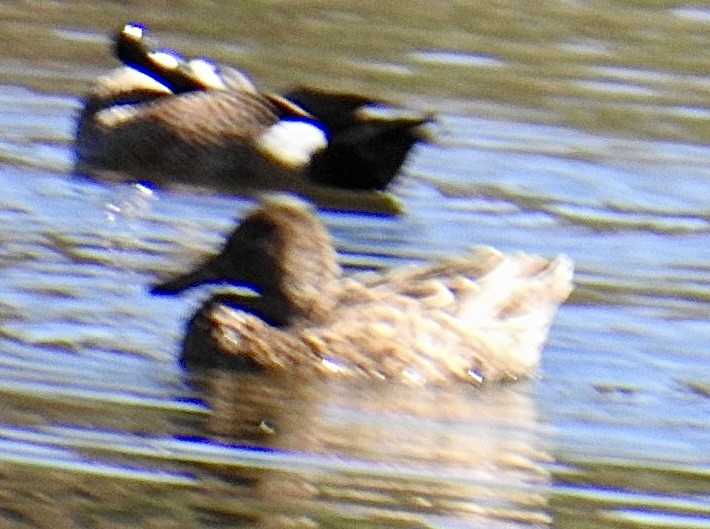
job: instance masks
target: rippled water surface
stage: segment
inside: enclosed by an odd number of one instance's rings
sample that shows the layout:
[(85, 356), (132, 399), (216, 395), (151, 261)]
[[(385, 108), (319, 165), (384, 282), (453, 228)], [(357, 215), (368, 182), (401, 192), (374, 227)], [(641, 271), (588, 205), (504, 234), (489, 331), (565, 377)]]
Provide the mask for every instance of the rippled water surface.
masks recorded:
[[(0, 526), (5, 527), (542, 527), (710, 527), (710, 263), (708, 187), (710, 183), (710, 5), (670, 2), (542, 1), (442, 2), (253, 2), (7, 2), (0, 6), (0, 219), (0, 400)], [(312, 384), (228, 374), (208, 380), (189, 380), (176, 363), (183, 326), (205, 294), (198, 292), (173, 300), (149, 296), (146, 287), (213, 251), (250, 202), (245, 199), (94, 183), (71, 174), (74, 119), (88, 81), (113, 66), (107, 35), (126, 20), (143, 20), (166, 46), (242, 66), (266, 89), (306, 84), (371, 94), (437, 117), (428, 142), (416, 148), (393, 190), (407, 212), (395, 218), (322, 211), (346, 266), (389, 266), (453, 254), (473, 244), (572, 256), (577, 265), (577, 290), (559, 313), (536, 380), (495, 388), (407, 388), (333, 381)]]

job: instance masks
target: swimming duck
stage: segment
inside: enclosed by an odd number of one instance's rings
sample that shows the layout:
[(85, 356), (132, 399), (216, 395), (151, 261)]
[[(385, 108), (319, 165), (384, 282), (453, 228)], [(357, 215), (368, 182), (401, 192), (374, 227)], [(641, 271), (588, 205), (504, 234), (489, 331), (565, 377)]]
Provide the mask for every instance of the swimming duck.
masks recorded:
[(519, 379), (533, 372), (557, 308), (571, 293), (573, 266), (569, 259), (560, 255), (551, 261), (524, 253), (503, 254), (489, 247), (478, 247), (461, 256), (426, 265), (344, 276), (338, 263), (331, 238), (321, 222), (303, 201), (281, 195), (267, 198), (245, 218), (228, 239), (222, 252), (187, 274), (154, 286), (153, 294), (173, 294), (201, 284), (218, 283), (247, 286), (257, 294), (220, 292), (207, 301), (188, 324), (181, 360), (186, 367), (252, 368), (276, 373), (310, 375), (339, 374), (347, 376), (432, 383), (441, 383), (456, 379), (479, 383)]
[(366, 111), (378, 102), (360, 96), (329, 93), (305, 88), (282, 95), (259, 93), (246, 75), (234, 68), (219, 69), (203, 59), (186, 60), (172, 52), (152, 51), (146, 43), (142, 26), (128, 23), (118, 31), (114, 40), (114, 54), (126, 65), (98, 78), (86, 97), (78, 121), (76, 139), (77, 171), (93, 174), (97, 171), (123, 172), (159, 185), (180, 183), (227, 192), (242, 192), (246, 189), (285, 189), (309, 194), (312, 187), (366, 190), (384, 190), (398, 172), (412, 146), (421, 138), (421, 127), (430, 117), (385, 117)]

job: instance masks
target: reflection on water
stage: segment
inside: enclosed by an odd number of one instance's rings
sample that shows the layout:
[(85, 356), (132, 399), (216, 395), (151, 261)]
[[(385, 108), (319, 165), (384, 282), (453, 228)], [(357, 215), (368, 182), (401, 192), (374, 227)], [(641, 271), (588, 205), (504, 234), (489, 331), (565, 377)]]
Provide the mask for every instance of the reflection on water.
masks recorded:
[[(3, 508), (5, 521), (43, 525), (52, 515), (70, 517), (78, 513), (90, 520), (116, 523), (116, 527), (159, 522), (156, 512), (168, 505), (178, 520), (182, 508), (207, 524), (257, 523), (263, 527), (310, 526), (315, 523), (347, 525), (358, 521), (402, 527), (437, 525), (446, 518), (448, 524), (483, 524), (488, 527), (530, 526), (549, 522), (545, 496), (550, 477), (544, 465), (550, 458), (528, 386), (493, 388), (479, 393), (464, 385), (451, 392), (416, 387), (315, 382), (306, 386), (300, 381), (218, 373), (198, 382), (212, 412), (191, 408), (154, 410), (133, 408), (126, 402), (100, 408), (88, 398), (71, 404), (64, 402), (45, 419), (50, 423), (67, 421), (70, 413), (96, 414), (94, 424), (61, 428), (37, 423), (0, 429), (2, 457), (0, 468), (7, 484), (21, 478), (23, 486), (8, 486)], [(29, 494), (50, 498), (53, 508), (42, 509), (24, 499)], [(7, 408), (19, 411), (32, 403), (9, 398)], [(43, 480), (48, 471), (56, 480)]]
[[(272, 513), (287, 514), (290, 519), (308, 515), (317, 500), (318, 516), (347, 513), (354, 518), (418, 524), (445, 516), (463, 522), (506, 526), (515, 521), (526, 524), (546, 521), (544, 492), (536, 486), (547, 484), (548, 476), (541, 463), (547, 458), (535, 416), (534, 404), (527, 393), (509, 388), (478, 393), (464, 386), (450, 392), (404, 387), (318, 383), (307, 385), (291, 380), (266, 381), (262, 378), (218, 374), (207, 381), (206, 395), (212, 414), (207, 418), (206, 429), (224, 439), (247, 439), (256, 446), (289, 454), (310, 454), (314, 459), (298, 472), (265, 472), (252, 482), (254, 498), (271, 505)], [(282, 526), (281, 515), (268, 522), (274, 526)], [(236, 480), (244, 470), (235, 468)]]
[[(710, 218), (708, 214), (708, 7), (667, 2), (440, 2), (436, 7), (408, 2), (206, 3), (182, 0), (161, 11), (150, 2), (114, 3), (8, 2), (1, 7), (0, 182), (0, 308), (0, 518), (2, 527), (210, 527), (266, 525), (401, 527), (707, 527), (710, 429), (708, 389)], [(200, 291), (178, 300), (149, 297), (145, 285), (183, 270), (216, 247), (250, 202), (238, 198), (155, 191), (138, 186), (107, 186), (73, 177), (71, 145), (79, 98), (90, 79), (116, 65), (108, 53), (108, 34), (125, 20), (141, 20), (182, 51), (244, 66), (265, 90), (307, 84), (367, 93), (418, 110), (437, 112), (430, 143), (418, 146), (393, 191), (406, 210), (398, 219), (322, 211), (347, 267), (387, 266), (457, 253), (472, 243), (552, 255), (565, 252), (577, 262), (577, 290), (558, 315), (537, 381), (477, 392), (463, 386), (434, 391), (404, 387), (365, 387), (329, 382), (311, 385), (222, 374), (210, 380), (186, 380), (175, 361), (185, 321), (207, 294)]]

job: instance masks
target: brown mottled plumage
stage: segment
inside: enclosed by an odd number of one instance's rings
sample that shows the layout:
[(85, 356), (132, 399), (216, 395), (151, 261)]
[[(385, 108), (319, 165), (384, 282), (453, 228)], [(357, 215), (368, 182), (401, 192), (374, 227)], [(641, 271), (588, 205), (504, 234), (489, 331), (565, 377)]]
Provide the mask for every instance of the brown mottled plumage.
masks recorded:
[[(263, 97), (244, 91), (193, 91), (176, 96), (165, 92), (160, 84), (133, 69), (123, 68), (102, 77), (95, 85), (85, 104), (77, 133), (77, 150), (81, 166), (127, 172), (160, 184), (188, 177), (192, 185), (213, 187), (219, 190), (238, 187), (280, 187), (293, 178), (278, 163), (257, 153), (254, 144), (256, 139), (278, 120), (276, 109)], [(242, 175), (236, 182), (235, 175)]]
[(219, 254), (193, 272), (153, 288), (155, 293), (174, 293), (201, 283), (225, 282), (251, 286), (259, 296), (219, 294), (206, 303), (189, 323), (182, 360), (187, 366), (256, 367), (269, 371), (299, 374), (328, 374), (439, 383), (455, 379), (482, 382), (513, 380), (528, 375), (534, 370), (558, 305), (567, 298), (572, 288), (573, 263), (563, 255), (549, 261), (533, 255), (518, 253), (504, 255), (491, 248), (480, 247), (460, 256), (426, 266), (415, 266), (343, 277), (328, 233), (308, 207), (294, 198), (270, 197), (242, 221)]

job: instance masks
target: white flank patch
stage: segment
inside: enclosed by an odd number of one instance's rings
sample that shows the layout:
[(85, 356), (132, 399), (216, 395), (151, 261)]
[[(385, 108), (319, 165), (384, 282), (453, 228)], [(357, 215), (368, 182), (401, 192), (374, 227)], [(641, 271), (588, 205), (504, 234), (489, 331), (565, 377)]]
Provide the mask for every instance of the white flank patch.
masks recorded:
[(316, 125), (303, 121), (287, 121), (280, 121), (273, 125), (256, 140), (256, 147), (259, 152), (288, 169), (295, 170), (300, 169), (309, 163), (313, 155), (327, 146), (327, 141), (324, 131)]

